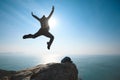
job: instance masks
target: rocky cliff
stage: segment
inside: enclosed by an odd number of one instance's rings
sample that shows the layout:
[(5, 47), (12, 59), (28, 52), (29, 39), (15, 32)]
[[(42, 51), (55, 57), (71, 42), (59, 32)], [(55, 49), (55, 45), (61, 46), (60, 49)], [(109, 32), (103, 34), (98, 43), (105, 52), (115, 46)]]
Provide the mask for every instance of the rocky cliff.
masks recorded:
[(78, 80), (78, 71), (75, 64), (73, 63), (69, 57), (65, 57), (65, 58), (61, 60), (61, 63), (53, 63), (43, 64), (36, 66), (32, 68), (27, 69), (19, 71), (10, 71), (0, 70), (0, 80)]

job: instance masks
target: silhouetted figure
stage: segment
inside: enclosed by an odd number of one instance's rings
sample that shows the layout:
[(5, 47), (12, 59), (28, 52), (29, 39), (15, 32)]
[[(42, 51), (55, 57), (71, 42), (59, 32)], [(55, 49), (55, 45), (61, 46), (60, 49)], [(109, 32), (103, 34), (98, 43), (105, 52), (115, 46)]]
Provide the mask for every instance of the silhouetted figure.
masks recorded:
[(50, 40), (51, 41), (47, 42), (47, 48), (50, 49), (50, 47), (54, 39), (54, 37), (49, 31), (49, 26), (48, 22), (54, 11), (54, 7), (53, 5), (52, 10), (48, 17), (44, 17), (46, 16), (44, 14), (42, 18), (40, 18), (33, 14), (33, 12), (31, 12), (31, 15), (41, 23), (41, 27), (38, 32), (34, 33), (36, 34), (31, 34), (25, 35), (24, 34), (23, 39), (29, 38), (33, 38), (33, 39), (39, 36), (43, 35), (50, 38)]

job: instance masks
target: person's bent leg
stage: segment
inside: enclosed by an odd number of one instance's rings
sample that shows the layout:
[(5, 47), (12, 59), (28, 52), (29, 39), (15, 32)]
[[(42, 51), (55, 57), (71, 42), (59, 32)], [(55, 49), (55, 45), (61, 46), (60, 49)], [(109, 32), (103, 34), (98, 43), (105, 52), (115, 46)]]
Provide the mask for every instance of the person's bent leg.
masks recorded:
[(47, 45), (47, 48), (50, 49), (50, 47), (54, 39), (54, 37), (51, 33), (47, 32), (48, 33), (44, 34), (45, 36), (50, 38), (50, 40), (51, 41), (47, 42), (48, 47)]
[(25, 35), (24, 34), (23, 39), (29, 38), (33, 38), (33, 39), (41, 35), (40, 33), (34, 33), (36, 34), (31, 34)]
[(23, 39), (29, 38), (33, 38), (35, 36), (32, 34), (27, 34), (29, 35), (25, 35), (24, 34)]
[(49, 43), (50, 41), (51, 45), (54, 39), (54, 37), (51, 33), (50, 39)]

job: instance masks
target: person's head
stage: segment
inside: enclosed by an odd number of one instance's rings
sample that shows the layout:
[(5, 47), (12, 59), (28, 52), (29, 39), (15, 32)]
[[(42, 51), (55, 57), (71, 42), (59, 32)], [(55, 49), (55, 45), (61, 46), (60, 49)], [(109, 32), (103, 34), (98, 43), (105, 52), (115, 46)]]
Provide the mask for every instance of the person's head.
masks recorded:
[(44, 20), (46, 18), (44, 14), (42, 17)]

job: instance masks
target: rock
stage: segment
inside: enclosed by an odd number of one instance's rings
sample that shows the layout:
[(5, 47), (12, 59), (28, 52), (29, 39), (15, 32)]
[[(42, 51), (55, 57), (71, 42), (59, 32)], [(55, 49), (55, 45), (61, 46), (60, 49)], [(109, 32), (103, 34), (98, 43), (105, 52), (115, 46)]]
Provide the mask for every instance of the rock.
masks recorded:
[(61, 59), (61, 63), (53, 63), (43, 64), (36, 66), (32, 68), (27, 69), (19, 71), (10, 71), (0, 70), (0, 80), (78, 80), (78, 71), (75, 64), (73, 63), (69, 57), (65, 57), (62, 61)]
[(16, 73), (15, 71), (11, 71), (1, 70), (0, 68), (0, 80), (9, 80), (10, 77)]
[(61, 62), (62, 63), (72, 63), (71, 58), (70, 57), (66, 57), (62, 59)]

